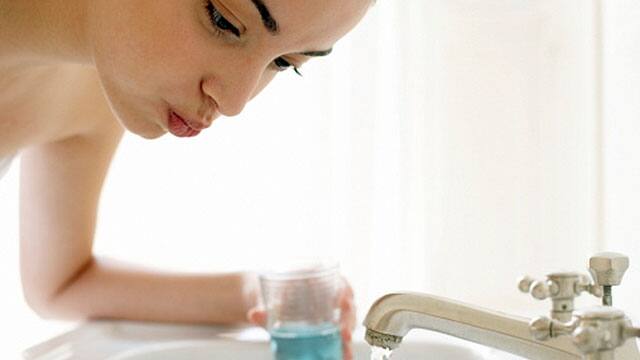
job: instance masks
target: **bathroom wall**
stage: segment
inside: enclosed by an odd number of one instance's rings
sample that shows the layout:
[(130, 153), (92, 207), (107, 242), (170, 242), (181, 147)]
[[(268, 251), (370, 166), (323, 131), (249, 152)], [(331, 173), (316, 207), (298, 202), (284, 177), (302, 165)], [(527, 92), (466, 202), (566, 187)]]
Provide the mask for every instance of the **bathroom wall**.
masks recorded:
[(534, 313), (545, 311), (550, 306), (517, 292), (515, 279), (520, 273), (540, 277), (549, 272), (560, 270), (585, 271), (588, 256), (601, 247), (601, 237), (598, 137), (597, 41), (596, 8), (590, 1), (491, 1), (487, 2), (439, 1), (429, 3), (429, 11), (437, 12), (437, 21), (431, 25), (438, 41), (434, 52), (438, 60), (430, 70), (438, 78), (433, 84), (437, 98), (432, 104), (435, 115), (424, 119), (433, 124), (431, 131), (424, 134), (430, 156), (429, 170), (425, 174), (426, 198), (428, 287), (430, 291), (495, 308)]
[(632, 0), (620, 1), (604, 1), (603, 14), (604, 24), (603, 61), (603, 144), (604, 232), (607, 248), (630, 254), (632, 265), (624, 279), (623, 286), (613, 291), (614, 295), (619, 294), (615, 305), (630, 310), (640, 318), (640, 304), (637, 297), (640, 292), (640, 154), (640, 24), (637, 20), (640, 16), (640, 3)]

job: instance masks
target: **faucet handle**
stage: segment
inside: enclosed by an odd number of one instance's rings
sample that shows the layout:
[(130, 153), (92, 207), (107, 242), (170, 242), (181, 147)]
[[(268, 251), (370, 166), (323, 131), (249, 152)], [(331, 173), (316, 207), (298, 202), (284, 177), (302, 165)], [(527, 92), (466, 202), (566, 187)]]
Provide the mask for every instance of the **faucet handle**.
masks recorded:
[(630, 321), (622, 311), (609, 307), (600, 306), (581, 311), (577, 311), (571, 322), (565, 323), (545, 317), (536, 318), (530, 322), (530, 330), (533, 337), (539, 341), (543, 341), (556, 337), (570, 335), (574, 344), (583, 354), (601, 353), (610, 352), (624, 344), (627, 339), (634, 337), (640, 337), (640, 329), (632, 327)]
[(602, 252), (591, 257), (589, 263), (589, 270), (594, 280), (596, 285), (603, 287), (604, 296), (603, 299), (603, 305), (612, 306), (612, 297), (611, 290), (612, 286), (620, 285), (623, 276), (629, 266), (629, 258), (623, 254), (611, 252)]
[(518, 281), (518, 287), (521, 292), (525, 293), (529, 293), (535, 298), (539, 300), (543, 300), (548, 298), (557, 293), (558, 289), (556, 284), (548, 280), (545, 281), (541, 280), (537, 280), (529, 276), (522, 276)]
[(589, 276), (585, 275), (581, 275), (579, 281), (575, 285), (576, 294), (580, 294), (582, 292), (587, 292), (594, 296), (599, 298), (603, 296), (603, 287), (592, 281), (592, 280)]
[(628, 339), (629, 338), (636, 337), (640, 338), (640, 328), (635, 328), (630, 326), (626, 326), (625, 328), (624, 326), (623, 333), (624, 337)]
[(629, 266), (629, 258), (623, 254), (611, 252), (602, 252), (591, 257), (589, 261), (589, 270), (595, 281), (598, 285), (610, 285), (612, 286), (620, 284), (623, 276)]
[(541, 316), (532, 320), (529, 325), (531, 334), (536, 340), (543, 341), (562, 335), (570, 335), (575, 330), (578, 325), (575, 319), (567, 323), (560, 322), (560, 321), (543, 316)]
[(574, 299), (583, 292), (586, 291), (596, 296), (602, 296), (600, 287), (592, 283), (588, 276), (573, 272), (560, 272), (548, 274), (546, 280), (536, 280), (528, 276), (521, 277), (518, 283), (518, 287), (522, 292), (529, 293), (535, 298), (541, 300), (550, 298), (552, 302), (551, 318), (564, 322), (570, 322), (574, 308)]

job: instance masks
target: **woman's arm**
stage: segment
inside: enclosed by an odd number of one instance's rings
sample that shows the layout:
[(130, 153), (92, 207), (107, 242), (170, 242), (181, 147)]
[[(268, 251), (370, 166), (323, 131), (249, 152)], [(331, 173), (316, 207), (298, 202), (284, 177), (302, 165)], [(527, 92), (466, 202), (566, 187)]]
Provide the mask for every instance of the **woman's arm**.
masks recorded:
[(93, 257), (92, 247), (100, 192), (111, 160), (122, 134), (118, 124), (112, 128), (101, 131), (99, 135), (86, 135), (32, 148), (23, 153), (20, 184), (20, 248), (22, 281), (25, 297), (30, 306), (42, 316), (68, 319), (101, 318), (187, 322), (231, 323), (245, 321), (247, 310), (255, 305), (255, 278), (247, 274), (187, 275), (163, 273), (141, 269)]

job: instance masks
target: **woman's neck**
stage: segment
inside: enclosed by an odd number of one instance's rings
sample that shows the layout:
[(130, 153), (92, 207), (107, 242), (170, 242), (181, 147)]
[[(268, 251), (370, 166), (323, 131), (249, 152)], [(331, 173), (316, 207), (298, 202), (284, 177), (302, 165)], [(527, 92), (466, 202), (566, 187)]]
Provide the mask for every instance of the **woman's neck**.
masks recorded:
[(0, 65), (10, 66), (21, 64), (39, 64), (74, 63), (91, 64), (92, 60), (87, 31), (88, 12), (89, 0), (0, 0)]

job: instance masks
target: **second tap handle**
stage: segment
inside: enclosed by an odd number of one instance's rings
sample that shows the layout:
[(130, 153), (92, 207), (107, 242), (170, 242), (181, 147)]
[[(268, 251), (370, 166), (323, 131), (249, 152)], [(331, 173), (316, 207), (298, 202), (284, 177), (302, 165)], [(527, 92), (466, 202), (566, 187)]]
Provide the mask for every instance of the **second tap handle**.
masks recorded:
[(520, 291), (526, 293), (530, 293), (535, 298), (539, 300), (543, 300), (549, 298), (553, 293), (557, 292), (556, 286), (552, 282), (548, 281), (536, 280), (528, 276), (524, 276), (519, 279), (518, 283), (518, 287)]
[(537, 281), (536, 280), (529, 276), (524, 276), (518, 279), (518, 287), (520, 291), (524, 293), (528, 293), (531, 286), (533, 282)]
[(529, 323), (530, 331), (533, 336), (536, 340), (543, 341), (563, 335), (569, 335), (577, 328), (577, 321), (575, 320), (565, 323), (545, 317), (539, 317), (534, 319)]
[(581, 276), (580, 282), (576, 283), (575, 288), (576, 295), (584, 291), (589, 293), (599, 298), (603, 296), (603, 288), (599, 285), (591, 282), (591, 279), (587, 276)]

